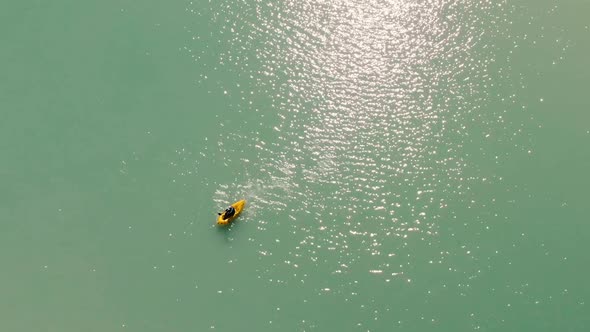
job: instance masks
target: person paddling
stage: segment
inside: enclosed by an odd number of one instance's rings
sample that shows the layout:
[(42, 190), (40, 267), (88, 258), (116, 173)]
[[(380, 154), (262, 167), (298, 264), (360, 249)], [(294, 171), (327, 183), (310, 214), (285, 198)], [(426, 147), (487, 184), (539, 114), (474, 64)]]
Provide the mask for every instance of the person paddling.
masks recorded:
[[(227, 219), (231, 217), (235, 214), (235, 208), (232, 206), (231, 206), (226, 209), (225, 208), (223, 219)], [(222, 215), (222, 213), (218, 213), (218, 215)]]

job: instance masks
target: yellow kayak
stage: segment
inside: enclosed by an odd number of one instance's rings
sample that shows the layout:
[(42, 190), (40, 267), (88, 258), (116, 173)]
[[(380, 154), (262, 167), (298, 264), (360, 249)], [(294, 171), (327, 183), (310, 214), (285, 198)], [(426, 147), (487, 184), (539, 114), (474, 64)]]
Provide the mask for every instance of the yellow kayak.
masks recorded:
[(226, 211), (219, 213), (219, 217), (217, 219), (217, 224), (220, 225), (226, 225), (228, 224), (235, 219), (236, 219), (243, 209), (246, 203), (246, 200), (240, 200), (230, 205), (236, 210), (234, 214), (228, 217), (226, 217)]

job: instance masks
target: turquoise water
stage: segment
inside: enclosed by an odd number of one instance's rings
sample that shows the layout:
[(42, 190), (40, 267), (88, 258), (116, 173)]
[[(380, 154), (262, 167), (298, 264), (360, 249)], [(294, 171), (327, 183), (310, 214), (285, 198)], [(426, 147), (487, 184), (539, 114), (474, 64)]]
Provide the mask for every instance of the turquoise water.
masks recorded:
[[(590, 160), (590, 103), (586, 95), (590, 76), (588, 1), (316, 1), (223, 1), (159, 2), (110, 1), (91, 4), (68, 1), (1, 4), (0, 146), (2, 150), (0, 199), (1, 331), (404, 331), (585, 331), (590, 323), (588, 308), (588, 195)], [(245, 211), (229, 229), (215, 226), (216, 213), (242, 197), (249, 201)]]

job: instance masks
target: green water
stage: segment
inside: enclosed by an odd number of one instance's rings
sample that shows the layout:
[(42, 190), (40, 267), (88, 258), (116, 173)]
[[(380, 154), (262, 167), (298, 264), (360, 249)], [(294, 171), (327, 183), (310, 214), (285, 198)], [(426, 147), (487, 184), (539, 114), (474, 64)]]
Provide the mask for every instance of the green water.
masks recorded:
[[(590, 77), (589, 1), (316, 1), (141, 1), (107, 1), (88, 3), (64, 0), (48, 2), (5, 2), (0, 5), (0, 92), (0, 263), (0, 331), (470, 331), (585, 331), (590, 324), (588, 272), (590, 157), (590, 102), (587, 95)], [(249, 200), (245, 211), (230, 228), (215, 227), (216, 212), (241, 197)]]

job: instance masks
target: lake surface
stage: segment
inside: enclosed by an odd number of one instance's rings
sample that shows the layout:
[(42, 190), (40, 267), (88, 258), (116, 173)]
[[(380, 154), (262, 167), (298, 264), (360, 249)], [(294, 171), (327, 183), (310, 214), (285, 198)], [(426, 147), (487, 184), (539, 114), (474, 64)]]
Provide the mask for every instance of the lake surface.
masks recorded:
[[(0, 331), (468, 331), (586, 331), (590, 325), (589, 245), (590, 183), (590, 35), (590, 2), (577, 0), (469, 1), (465, 0), (331, 1), (104, 1), (92, 3), (59, 0), (47, 2), (5, 2), (1, 6), (0, 99), (0, 263)], [(215, 226), (216, 213), (242, 197), (248, 201), (245, 211), (229, 228)]]

